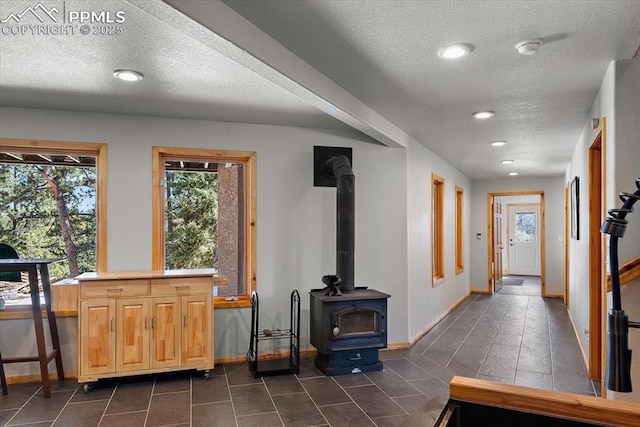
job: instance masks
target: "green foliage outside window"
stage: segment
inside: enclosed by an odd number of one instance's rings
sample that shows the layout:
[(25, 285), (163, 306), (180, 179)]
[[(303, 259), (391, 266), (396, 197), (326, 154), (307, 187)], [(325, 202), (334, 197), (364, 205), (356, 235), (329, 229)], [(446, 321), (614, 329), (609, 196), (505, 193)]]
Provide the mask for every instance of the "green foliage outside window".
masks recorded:
[(218, 208), (218, 175), (213, 173), (167, 171), (165, 175), (166, 202), (165, 207), (165, 269), (215, 268), (217, 260), (217, 252), (216, 248), (217, 236)]
[(95, 168), (2, 163), (0, 167), (0, 242), (6, 243), (14, 247), (22, 258), (65, 258), (64, 262), (53, 264), (49, 268), (52, 279), (59, 279), (71, 277), (86, 271), (94, 271), (96, 267), (96, 175)]

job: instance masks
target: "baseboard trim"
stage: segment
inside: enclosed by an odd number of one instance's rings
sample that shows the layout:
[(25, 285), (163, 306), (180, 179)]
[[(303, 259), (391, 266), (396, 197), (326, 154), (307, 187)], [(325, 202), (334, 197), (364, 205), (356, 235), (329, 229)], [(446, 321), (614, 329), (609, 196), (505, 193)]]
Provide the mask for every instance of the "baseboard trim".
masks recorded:
[[(41, 382), (42, 378), (40, 374), (28, 374), (30, 375), (25, 375), (7, 376), (6, 379), (8, 385), (16, 384), (20, 384)], [(65, 379), (75, 379), (78, 377), (76, 369), (73, 371), (64, 371)], [(57, 381), (58, 377), (56, 372), (50, 372), (49, 377), (50, 381)]]
[(451, 305), (447, 310), (435, 319), (424, 327), (414, 336), (410, 338), (409, 343), (409, 347), (411, 347), (434, 327), (447, 315), (452, 311), (466, 299), (474, 291), (469, 291), (463, 296), (458, 300)]
[(547, 298), (551, 298), (564, 299), (564, 295), (558, 294), (546, 294), (545, 297)]
[(472, 289), (471, 291), (470, 289), (470, 294), (491, 294), (492, 292), (488, 290), (486, 290)]
[(569, 316), (572, 327), (577, 340), (579, 345), (579, 348), (581, 352), (583, 359), (584, 364), (588, 372), (588, 359), (586, 354), (581, 344), (581, 339), (571, 314), (571, 312), (567, 307), (567, 312)]
[(410, 348), (412, 344), (409, 342), (397, 342), (399, 343), (394, 343), (388, 344), (386, 349), (389, 350), (398, 350)]

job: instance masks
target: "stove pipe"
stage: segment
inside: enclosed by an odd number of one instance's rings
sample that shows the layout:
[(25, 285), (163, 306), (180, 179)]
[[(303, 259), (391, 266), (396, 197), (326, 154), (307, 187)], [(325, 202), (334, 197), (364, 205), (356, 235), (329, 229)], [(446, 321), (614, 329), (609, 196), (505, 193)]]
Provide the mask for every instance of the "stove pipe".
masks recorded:
[(349, 159), (343, 155), (336, 155), (327, 160), (326, 165), (327, 171), (336, 178), (337, 198), (337, 235), (336, 239), (337, 247), (337, 257), (336, 262), (337, 270), (337, 274), (341, 279), (341, 291), (347, 293), (354, 290), (354, 257), (355, 235), (355, 177)]

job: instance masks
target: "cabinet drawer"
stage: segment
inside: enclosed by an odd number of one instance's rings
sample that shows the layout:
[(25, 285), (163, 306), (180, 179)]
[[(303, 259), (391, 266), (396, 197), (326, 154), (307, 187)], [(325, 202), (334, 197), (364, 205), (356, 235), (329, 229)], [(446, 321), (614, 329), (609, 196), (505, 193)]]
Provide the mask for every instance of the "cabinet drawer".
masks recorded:
[(211, 294), (213, 282), (211, 277), (200, 277), (198, 278), (177, 278), (155, 279), (151, 279), (151, 296), (178, 296), (200, 294)]
[(100, 281), (80, 282), (80, 298), (111, 298), (130, 297), (145, 296), (149, 295), (149, 280), (115, 280), (113, 281)]

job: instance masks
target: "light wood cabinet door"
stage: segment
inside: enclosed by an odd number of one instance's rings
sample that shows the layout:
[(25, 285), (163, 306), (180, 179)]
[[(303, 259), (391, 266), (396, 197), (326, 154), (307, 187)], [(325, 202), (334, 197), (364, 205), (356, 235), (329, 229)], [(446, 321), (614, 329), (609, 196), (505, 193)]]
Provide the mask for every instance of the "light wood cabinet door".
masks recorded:
[(117, 352), (116, 363), (116, 368), (117, 372), (137, 371), (149, 368), (149, 335), (148, 330), (150, 322), (149, 313), (149, 298), (133, 298), (131, 299), (118, 299), (117, 304), (116, 327), (117, 333), (116, 348)]
[(89, 375), (113, 373), (115, 369), (115, 299), (101, 299), (82, 301), (80, 305), (80, 357), (79, 375), (83, 377)]
[(180, 347), (180, 342), (181, 322), (180, 313), (181, 309), (180, 298), (176, 297), (158, 297), (156, 298), (151, 298), (151, 340), (150, 344), (151, 352), (150, 358), (151, 368), (160, 368), (180, 366), (181, 362)]
[(211, 298), (211, 294), (201, 295), (185, 296), (181, 297), (182, 307), (182, 366), (201, 366), (210, 364), (212, 355), (212, 321)]

